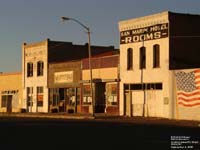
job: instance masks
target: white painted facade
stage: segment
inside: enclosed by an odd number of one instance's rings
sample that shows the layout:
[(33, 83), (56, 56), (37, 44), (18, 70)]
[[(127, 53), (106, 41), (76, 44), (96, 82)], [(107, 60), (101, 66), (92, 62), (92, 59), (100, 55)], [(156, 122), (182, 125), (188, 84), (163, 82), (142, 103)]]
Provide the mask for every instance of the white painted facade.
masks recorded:
[[(48, 112), (48, 89), (47, 84), (48, 80), (47, 80), (48, 60), (48, 40), (47, 40), (40, 42), (36, 43), (24, 44), (22, 46), (22, 75), (23, 95), (23, 108), (27, 109), (28, 112)], [(38, 106), (37, 108), (37, 87), (43, 87), (43, 106)], [(44, 62), (43, 75), (41, 76), (37, 76), (37, 63), (38, 61), (42, 61)], [(28, 62), (32, 62), (33, 64), (33, 76), (29, 77), (27, 77), (27, 64)], [(27, 106), (27, 98), (28, 96), (32, 96), (32, 106)], [(32, 87), (33, 89), (33, 93), (28, 95), (27, 94), (27, 87)]]
[[(184, 71), (188, 71), (186, 63), (196, 61), (194, 57), (199, 51), (194, 40), (193, 44), (195, 45), (190, 44), (192, 40), (188, 40), (188, 38), (174, 39), (175, 35), (187, 35), (188, 37), (194, 34), (191, 26), (184, 24), (184, 27), (179, 30), (176, 25), (176, 16), (179, 20), (178, 24), (185, 23), (194, 19), (196, 22), (200, 17), (196, 15), (179, 14), (173, 13), (167, 11), (134, 19), (127, 20), (119, 22), (120, 40), (120, 80), (121, 78), (120, 87), (120, 115), (133, 116), (156, 117), (160, 117), (177, 119), (196, 120), (200, 120), (199, 114), (200, 110), (199, 104), (200, 98), (195, 98), (197, 105), (189, 107), (178, 105), (177, 96), (176, 74), (177, 69), (184, 69)], [(159, 45), (159, 53), (160, 59), (159, 67), (152, 66), (155, 59), (153, 52), (153, 47), (155, 44)], [(146, 67), (142, 69), (140, 67), (140, 47), (146, 47)], [(132, 48), (131, 62), (132, 60), (131, 70), (128, 66), (128, 54)], [(189, 41), (186, 48), (183, 47), (179, 48), (180, 44), (188, 41)], [(188, 54), (185, 59), (185, 55), (176, 52), (181, 50)], [(176, 60), (177, 55), (180, 56), (182, 61)], [(159, 87), (152, 88), (152, 85), (155, 85), (159, 83)], [(175, 46), (179, 39), (179, 45)], [(198, 66), (198, 64), (193, 64), (194, 66)], [(170, 19), (174, 21), (170, 23)], [(170, 31), (170, 27), (174, 29)], [(180, 64), (180, 66), (176, 66), (176, 64)], [(190, 99), (186, 101), (194, 101)], [(190, 55), (192, 50), (193, 55)], [(189, 66), (190, 68), (195, 67)]]
[[(133, 42), (125, 44), (120, 44), (120, 76), (121, 80), (120, 87), (120, 115), (142, 116), (143, 114), (144, 98), (144, 94), (146, 99), (145, 112), (144, 116), (161, 117), (172, 118), (173, 116), (172, 112), (174, 111), (173, 96), (171, 87), (172, 81), (172, 73), (169, 69), (169, 37), (161, 38), (150, 40), (146, 40), (138, 42)], [(128, 30), (141, 29), (159, 24), (169, 23), (168, 18), (168, 12), (164, 12), (157, 14), (143, 17), (119, 22), (119, 28), (120, 32)], [(124, 101), (125, 95), (124, 84), (140, 84), (142, 79), (141, 74), (143, 70), (143, 83), (162, 83), (162, 89), (145, 90), (145, 95), (143, 90), (131, 90), (127, 93), (131, 93), (130, 98), (130, 102), (132, 105), (126, 107), (126, 110), (128, 107), (133, 111), (126, 115), (125, 105), (129, 105)], [(160, 68), (153, 68), (153, 47), (154, 43), (160, 45)], [(146, 68), (142, 70), (139, 67), (139, 50), (142, 46), (146, 47)], [(127, 70), (127, 51), (129, 48), (133, 48), (133, 70)]]

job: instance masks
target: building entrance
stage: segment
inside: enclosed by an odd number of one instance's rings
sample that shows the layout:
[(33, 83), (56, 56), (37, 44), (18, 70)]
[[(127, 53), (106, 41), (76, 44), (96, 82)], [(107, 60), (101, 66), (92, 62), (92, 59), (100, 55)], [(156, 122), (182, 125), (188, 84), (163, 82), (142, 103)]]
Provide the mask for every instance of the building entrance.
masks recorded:
[(68, 88), (54, 88), (50, 89), (50, 111), (53, 112), (62, 112), (75, 113), (80, 111), (80, 88), (75, 87), (72, 87)]
[(107, 85), (103, 82), (97, 82), (99, 83), (95, 83), (95, 113), (104, 113), (105, 109), (105, 100), (106, 102), (105, 94), (106, 90), (105, 85)]

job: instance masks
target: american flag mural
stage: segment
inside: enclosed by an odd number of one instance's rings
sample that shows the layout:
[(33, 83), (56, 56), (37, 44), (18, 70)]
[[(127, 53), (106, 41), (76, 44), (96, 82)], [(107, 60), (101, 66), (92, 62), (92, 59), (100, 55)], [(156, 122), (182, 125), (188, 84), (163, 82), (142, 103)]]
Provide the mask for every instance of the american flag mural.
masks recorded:
[(177, 89), (177, 102), (178, 104), (183, 106), (188, 107), (200, 106), (200, 69), (192, 69), (194, 70), (190, 70), (189, 72), (185, 70), (176, 71), (175, 73)]

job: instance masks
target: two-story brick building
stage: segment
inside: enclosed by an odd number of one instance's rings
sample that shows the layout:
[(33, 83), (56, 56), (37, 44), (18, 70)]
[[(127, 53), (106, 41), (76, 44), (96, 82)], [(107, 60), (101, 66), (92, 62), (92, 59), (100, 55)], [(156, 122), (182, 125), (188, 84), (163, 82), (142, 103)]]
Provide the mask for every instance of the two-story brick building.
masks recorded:
[[(27, 109), (28, 112), (49, 112), (52, 106), (49, 105), (54, 104), (58, 105), (58, 101), (63, 101), (65, 93), (70, 93), (70, 90), (73, 94), (74, 89), (78, 90), (77, 82), (79, 78), (80, 68), (80, 62), (75, 63), (75, 61), (81, 61), (81, 59), (88, 58), (88, 44), (82, 45), (75, 45), (71, 42), (53, 41), (48, 39), (40, 42), (30, 43), (31, 44), (24, 43), (22, 46), (22, 77), (23, 95), (23, 99), (24, 103), (23, 108)], [(99, 55), (106, 52), (114, 52), (117, 50), (112, 46), (91, 46), (91, 56)], [(63, 63), (64, 64), (55, 64), (61, 62), (67, 62), (67, 64)], [(67, 109), (64, 107), (59, 109), (61, 111)], [(64, 78), (67, 77), (67, 79)]]

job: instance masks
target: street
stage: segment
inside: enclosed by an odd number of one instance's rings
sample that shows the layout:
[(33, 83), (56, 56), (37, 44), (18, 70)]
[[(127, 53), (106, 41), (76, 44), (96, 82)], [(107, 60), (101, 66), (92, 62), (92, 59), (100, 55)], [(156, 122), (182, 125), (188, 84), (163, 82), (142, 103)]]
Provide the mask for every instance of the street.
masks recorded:
[[(109, 118), (105, 119), (66, 119), (44, 118), (34, 118), (0, 117), (0, 130), (1, 132), (0, 147), (6, 149), (23, 149), (21, 148), (29, 149), (36, 148), (34, 149), (61, 148), (68, 149), (68, 147), (72, 147), (74, 149), (102, 149), (106, 148), (113, 149), (119, 148), (128, 149), (137, 149), (135, 150), (158, 148), (166, 149), (170, 149), (172, 145), (172, 140), (180, 137), (183, 142), (187, 137), (187, 141), (190, 141), (190, 146), (194, 149), (200, 148), (199, 142), (200, 138), (200, 128), (198, 127), (177, 126), (160, 124), (150, 124), (147, 122), (142, 124), (140, 123), (134, 123), (130, 121), (119, 121), (116, 119)], [(194, 140), (197, 144), (191, 144)]]

